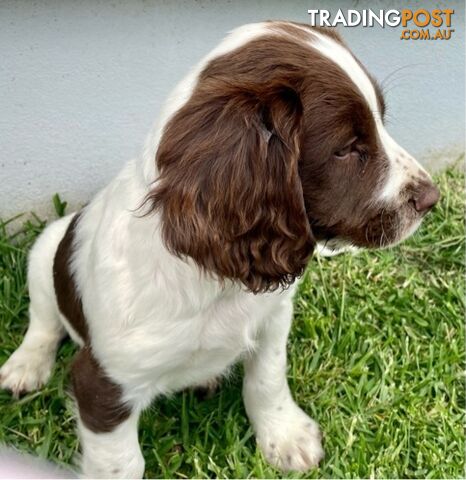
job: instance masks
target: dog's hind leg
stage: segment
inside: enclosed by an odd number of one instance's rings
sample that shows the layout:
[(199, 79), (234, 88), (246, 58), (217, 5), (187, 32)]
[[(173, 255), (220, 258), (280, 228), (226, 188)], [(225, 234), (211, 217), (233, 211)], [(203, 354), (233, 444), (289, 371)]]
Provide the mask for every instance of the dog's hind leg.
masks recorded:
[(144, 471), (144, 461), (138, 441), (138, 420), (141, 409), (135, 404), (125, 401), (124, 394), (124, 388), (108, 375), (88, 345), (85, 345), (76, 356), (71, 369), (71, 376), (74, 396), (77, 404), (78, 424), (82, 455), (81, 464), (83, 478), (142, 478)]
[(66, 333), (60, 319), (55, 296), (52, 273), (54, 257), (58, 245), (72, 217), (68, 216), (53, 223), (44, 230), (35, 243), (29, 255), (28, 270), (28, 283), (30, 300), (28, 329), (21, 345), (10, 357), (0, 370), (0, 387), (11, 391), (16, 396), (39, 388), (45, 384), (50, 376), (55, 359), (57, 348), (60, 341)]

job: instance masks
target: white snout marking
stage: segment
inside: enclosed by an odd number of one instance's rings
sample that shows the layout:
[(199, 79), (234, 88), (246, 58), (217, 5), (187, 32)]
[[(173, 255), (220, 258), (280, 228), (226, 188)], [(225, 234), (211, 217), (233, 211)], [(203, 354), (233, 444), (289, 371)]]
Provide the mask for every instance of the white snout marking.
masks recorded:
[(376, 119), (376, 123), (379, 136), (386, 154), (389, 161), (389, 169), (387, 177), (377, 200), (386, 202), (395, 201), (399, 196), (404, 186), (408, 183), (416, 182), (423, 178), (430, 178), (430, 176), (424, 168), (405, 150), (393, 140), (386, 130), (382, 122)]

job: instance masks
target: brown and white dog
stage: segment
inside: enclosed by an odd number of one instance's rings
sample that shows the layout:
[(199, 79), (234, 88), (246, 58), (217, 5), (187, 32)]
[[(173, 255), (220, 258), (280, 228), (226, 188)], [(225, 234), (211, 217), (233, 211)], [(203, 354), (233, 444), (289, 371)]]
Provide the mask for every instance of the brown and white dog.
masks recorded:
[(304, 471), (317, 465), (323, 455), (318, 425), (294, 403), (286, 381), (286, 343), (292, 317), (292, 300), (297, 282), (316, 247), (333, 252), (356, 247), (385, 247), (403, 240), (417, 228), (440, 195), (425, 170), (389, 136), (384, 126), (384, 102), (379, 87), (334, 32), (287, 22), (268, 22), (238, 27), (177, 86), (139, 158), (129, 162), (119, 175), (81, 211), (50, 224), (38, 239), (29, 258), (30, 324), (23, 343), (1, 369), (1, 386), (17, 393), (38, 388), (49, 378), (59, 340), (67, 333), (82, 346), (72, 367), (72, 381), (77, 404), (83, 475), (91, 477), (142, 477), (145, 467), (137, 437), (138, 416), (156, 397), (211, 381), (239, 360), (245, 361), (244, 402), (259, 445), (268, 461), (282, 469)]

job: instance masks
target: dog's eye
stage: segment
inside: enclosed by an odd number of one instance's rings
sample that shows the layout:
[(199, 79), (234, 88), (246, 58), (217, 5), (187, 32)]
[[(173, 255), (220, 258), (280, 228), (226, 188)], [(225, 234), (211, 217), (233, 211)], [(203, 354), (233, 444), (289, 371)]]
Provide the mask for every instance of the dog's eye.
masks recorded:
[(348, 157), (353, 151), (356, 151), (355, 147), (355, 143), (357, 139), (357, 137), (353, 137), (350, 141), (345, 144), (341, 149), (334, 152), (334, 156), (339, 159), (343, 159)]
[(352, 145), (349, 145), (338, 151), (334, 153), (335, 156), (341, 158), (348, 156), (352, 151)]

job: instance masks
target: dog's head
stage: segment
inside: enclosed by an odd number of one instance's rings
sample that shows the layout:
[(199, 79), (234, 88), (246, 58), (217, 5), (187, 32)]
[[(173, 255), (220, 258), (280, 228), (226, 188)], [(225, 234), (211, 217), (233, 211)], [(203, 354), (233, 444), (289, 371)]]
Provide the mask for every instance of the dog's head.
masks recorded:
[(271, 22), (238, 29), (219, 47), (198, 72), (186, 102), (175, 111), (163, 130), (156, 156), (159, 175), (147, 199), (161, 214), (164, 242), (174, 254), (191, 257), (199, 266), (223, 279), (239, 280), (253, 292), (265, 291), (289, 284), (302, 273), (317, 241), (336, 249), (346, 246), (381, 247), (397, 243), (415, 230), (424, 215), (438, 200), (438, 191), (420, 165), (390, 137), (384, 126), (384, 102), (380, 89), (335, 33), (286, 22)]

